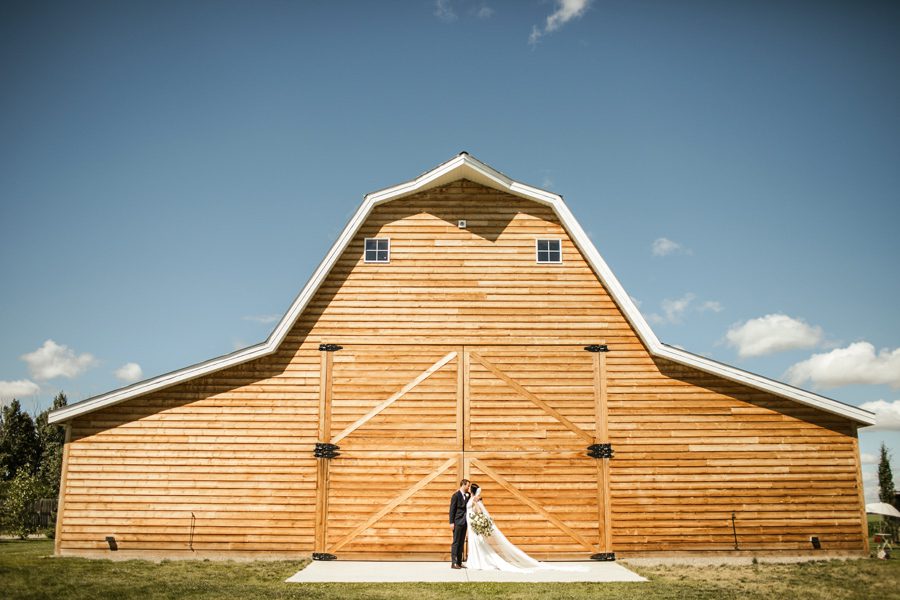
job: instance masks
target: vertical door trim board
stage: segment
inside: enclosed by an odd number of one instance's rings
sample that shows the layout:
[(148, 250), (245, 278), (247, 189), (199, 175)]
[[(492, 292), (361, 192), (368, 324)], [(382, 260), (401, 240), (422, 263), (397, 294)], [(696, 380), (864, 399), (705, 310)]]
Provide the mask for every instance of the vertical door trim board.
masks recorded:
[(465, 347), (461, 345), (457, 351), (457, 379), (456, 398), (457, 402), (456, 417), (456, 425), (457, 435), (456, 442), (460, 451), (464, 450), (466, 437), (464, 432), (465, 414), (465, 405), (464, 398), (466, 397), (465, 390), (467, 375), (464, 365)]
[[(469, 449), (471, 434), (471, 409), (470, 398), (471, 394), (470, 375), (470, 370), (471, 362), (469, 350), (464, 347), (460, 367), (463, 373), (462, 406), (463, 416), (462, 414), (463, 424), (462, 442), (461, 450), (464, 452)], [(468, 477), (468, 462), (466, 465), (466, 477)]]
[[(596, 443), (609, 443), (608, 416), (607, 363), (605, 352), (593, 353), (593, 368), (596, 408)], [(611, 516), (610, 493), (610, 470), (609, 459), (600, 459), (597, 465), (598, 475), (598, 512), (601, 552), (611, 552)]]
[[(327, 521), (329, 484), (328, 459), (317, 458), (316, 511), (314, 547), (314, 552), (324, 552), (327, 544)], [(320, 394), (318, 439), (326, 442), (330, 441), (331, 433), (331, 392), (333, 361), (333, 352), (321, 352)]]

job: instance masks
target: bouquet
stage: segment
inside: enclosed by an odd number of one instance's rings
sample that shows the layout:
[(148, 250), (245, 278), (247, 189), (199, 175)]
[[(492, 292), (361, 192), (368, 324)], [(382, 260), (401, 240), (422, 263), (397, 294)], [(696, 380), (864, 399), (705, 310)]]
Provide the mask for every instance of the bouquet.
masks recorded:
[(472, 529), (478, 534), (484, 537), (487, 537), (491, 536), (493, 529), (493, 523), (490, 517), (483, 513), (478, 513), (470, 512), (469, 517)]

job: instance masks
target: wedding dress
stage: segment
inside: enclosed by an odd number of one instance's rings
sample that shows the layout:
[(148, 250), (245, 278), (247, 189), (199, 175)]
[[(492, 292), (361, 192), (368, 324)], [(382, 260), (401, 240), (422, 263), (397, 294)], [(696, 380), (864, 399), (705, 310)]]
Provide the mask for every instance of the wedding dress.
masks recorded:
[(490, 570), (525, 573), (540, 570), (557, 570), (574, 571), (587, 570), (581, 568), (560, 565), (556, 566), (538, 561), (531, 557), (509, 541), (500, 530), (495, 522), (490, 536), (485, 537), (475, 532), (471, 522), (471, 515), (478, 510), (490, 518), (490, 514), (483, 503), (479, 504), (481, 488), (467, 501), (466, 514), (468, 530), (468, 559), (465, 564), (469, 569)]

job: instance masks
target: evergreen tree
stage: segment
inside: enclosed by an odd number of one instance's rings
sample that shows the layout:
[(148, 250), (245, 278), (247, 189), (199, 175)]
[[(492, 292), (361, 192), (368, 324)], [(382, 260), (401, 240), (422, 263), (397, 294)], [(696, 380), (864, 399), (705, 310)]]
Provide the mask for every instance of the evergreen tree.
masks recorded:
[(21, 409), (20, 403), (15, 399), (7, 406), (3, 407), (0, 413), (0, 478), (7, 481), (13, 479), (19, 470), (24, 469), (31, 473), (36, 472), (41, 456), (40, 442), (37, 435), (32, 417)]
[(67, 405), (67, 397), (62, 391), (54, 398), (52, 406), (39, 414), (35, 421), (37, 435), (41, 449), (40, 464), (37, 473), (44, 488), (44, 497), (53, 498), (59, 496), (59, 491), (62, 463), (62, 457), (65, 438), (65, 426), (48, 423), (49, 412)]
[(883, 441), (880, 448), (880, 458), (878, 468), (879, 494), (879, 501), (893, 505), (896, 491), (895, 488), (890, 463), (890, 454)]

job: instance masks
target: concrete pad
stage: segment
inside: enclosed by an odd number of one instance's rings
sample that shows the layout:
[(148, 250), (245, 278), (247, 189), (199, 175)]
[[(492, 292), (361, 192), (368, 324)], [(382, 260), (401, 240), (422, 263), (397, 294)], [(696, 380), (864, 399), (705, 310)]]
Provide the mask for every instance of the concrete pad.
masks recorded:
[(457, 583), (478, 582), (639, 582), (647, 580), (615, 562), (556, 562), (548, 564), (572, 570), (540, 570), (528, 573), (513, 573), (467, 569), (454, 570), (445, 562), (379, 561), (314, 561), (305, 568), (285, 581), (295, 583), (364, 583), (435, 582), (453, 582)]

